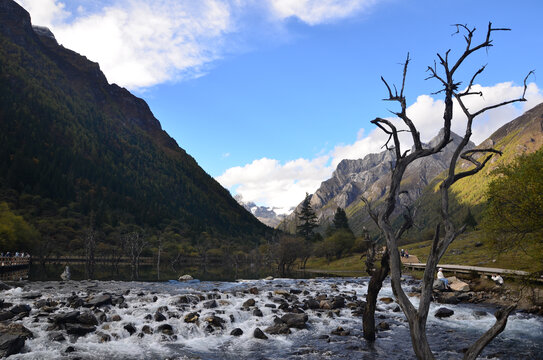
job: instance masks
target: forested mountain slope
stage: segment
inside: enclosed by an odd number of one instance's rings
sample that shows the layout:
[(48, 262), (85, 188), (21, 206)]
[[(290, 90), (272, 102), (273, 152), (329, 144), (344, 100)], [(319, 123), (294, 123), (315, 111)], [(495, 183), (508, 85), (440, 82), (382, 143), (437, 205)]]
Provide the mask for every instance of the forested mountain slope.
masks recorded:
[(220, 236), (237, 237), (239, 241), (256, 240), (269, 230), (235, 201), (225, 189), (210, 176), (165, 132), (144, 101), (117, 85), (109, 84), (97, 64), (74, 52), (58, 45), (52, 34), (43, 28), (32, 28), (29, 14), (12, 0), (1, 0), (0, 5), (0, 202), (5, 202), (40, 231), (41, 235), (70, 239), (91, 221), (99, 228), (110, 228), (129, 223), (156, 229), (171, 225), (183, 236), (196, 237), (203, 232)]

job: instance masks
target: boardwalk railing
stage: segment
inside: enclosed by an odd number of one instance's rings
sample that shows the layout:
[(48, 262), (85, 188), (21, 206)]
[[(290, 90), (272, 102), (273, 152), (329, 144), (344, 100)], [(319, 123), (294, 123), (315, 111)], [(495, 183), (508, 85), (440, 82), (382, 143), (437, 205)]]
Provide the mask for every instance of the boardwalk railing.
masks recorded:
[[(464, 265), (450, 265), (444, 264), (436, 266), (439, 268), (443, 268), (444, 271), (456, 273), (471, 273), (475, 272), (481, 275), (499, 275), (513, 277), (525, 277), (531, 274), (525, 271), (505, 269), (485, 267), (472, 266)], [(408, 269), (417, 270), (425, 270), (426, 264), (424, 263), (406, 263), (402, 264)], [(543, 279), (535, 279), (539, 281), (543, 281)]]
[[(46, 258), (45, 263), (58, 263), (62, 264), (67, 263), (85, 263), (87, 259), (83, 256), (54, 256)], [(95, 257), (94, 260), (95, 263), (108, 264), (112, 264), (116, 263), (123, 264), (131, 264), (132, 259), (128, 257), (113, 258), (115, 257)], [(139, 265), (147, 265), (154, 264), (155, 261), (153, 257), (139, 257)]]
[(0, 256), (0, 271), (6, 270), (17, 269), (15, 268), (25, 267), (29, 266), (31, 259), (30, 257), (10, 256), (11, 257), (5, 256)]

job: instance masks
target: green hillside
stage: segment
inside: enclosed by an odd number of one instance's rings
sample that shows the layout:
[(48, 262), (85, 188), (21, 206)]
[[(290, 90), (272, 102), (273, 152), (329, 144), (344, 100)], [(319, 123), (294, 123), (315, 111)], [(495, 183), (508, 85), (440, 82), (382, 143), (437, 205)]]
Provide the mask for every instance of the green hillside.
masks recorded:
[(269, 230), (235, 201), (225, 189), (199, 167), (196, 161), (190, 156), (162, 129), (145, 102), (116, 85), (109, 85), (97, 64), (57, 44), (54, 38), (36, 35), (31, 26), (28, 12), (10, 0), (0, 4), (0, 199), (39, 231), (41, 238), (35, 239), (33, 251), (46, 236), (54, 238), (53, 245), (67, 250), (68, 242), (79, 234), (92, 221), (94, 226), (111, 232), (121, 225), (134, 224), (150, 229), (159, 230), (168, 227), (185, 238), (197, 238), (204, 232), (217, 239), (228, 238), (240, 243), (257, 243)]

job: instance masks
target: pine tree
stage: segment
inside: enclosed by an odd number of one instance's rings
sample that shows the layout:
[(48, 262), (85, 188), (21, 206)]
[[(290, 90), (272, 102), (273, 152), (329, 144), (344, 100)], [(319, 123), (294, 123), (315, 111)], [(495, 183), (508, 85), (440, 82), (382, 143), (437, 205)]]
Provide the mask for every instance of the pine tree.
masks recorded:
[(333, 223), (336, 230), (343, 229), (349, 230), (350, 232), (350, 228), (348, 222), (348, 221), (345, 210), (340, 207), (338, 207), (334, 216)]
[(307, 240), (311, 240), (313, 233), (313, 229), (318, 226), (317, 222), (317, 218), (313, 209), (310, 204), (310, 197), (308, 193), (306, 193), (306, 196), (302, 204), (302, 207), (298, 216), (297, 234), (303, 237)]

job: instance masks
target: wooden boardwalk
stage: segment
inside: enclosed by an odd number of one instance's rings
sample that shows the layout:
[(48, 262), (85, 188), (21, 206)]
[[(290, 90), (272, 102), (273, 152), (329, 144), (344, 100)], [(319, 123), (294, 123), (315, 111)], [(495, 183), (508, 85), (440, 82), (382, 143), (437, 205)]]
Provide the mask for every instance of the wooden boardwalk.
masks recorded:
[[(497, 275), (495, 274), (517, 277), (528, 276), (531, 274), (525, 271), (505, 269), (485, 267), (472, 266), (466, 265), (455, 265), (441, 264), (436, 267), (441, 268), (446, 272), (461, 273), (470, 273), (475, 272), (481, 275)], [(410, 263), (403, 262), (404, 266), (410, 269), (415, 270), (424, 270), (426, 266), (426, 263), (414, 262), (408, 262)]]
[(22, 268), (27, 267), (30, 265), (31, 259), (30, 257), (13, 257), (1, 256), (0, 259), (0, 272), (9, 271)]

